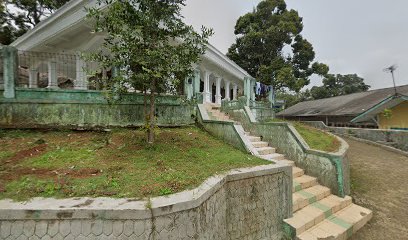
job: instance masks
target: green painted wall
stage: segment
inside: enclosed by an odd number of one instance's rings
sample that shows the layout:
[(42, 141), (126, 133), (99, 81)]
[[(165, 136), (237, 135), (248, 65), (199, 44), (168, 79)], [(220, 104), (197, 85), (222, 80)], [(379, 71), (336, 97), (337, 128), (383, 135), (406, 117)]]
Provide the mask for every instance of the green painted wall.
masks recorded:
[[(144, 125), (144, 98), (142, 94), (129, 94), (123, 95), (121, 99), (115, 103), (109, 104), (105, 97), (104, 93), (98, 91), (64, 90), (38, 89), (16, 89), (16, 98), (12, 99), (8, 99), (0, 97), (0, 127), (15, 128), (13, 127), (24, 128), (51, 127), (72, 128), (82, 127), (86, 128), (105, 127), (131, 127)], [(157, 122), (159, 126), (178, 126), (194, 124), (195, 120), (195, 106), (184, 100), (180, 97), (170, 96), (157, 96), (156, 112)]]

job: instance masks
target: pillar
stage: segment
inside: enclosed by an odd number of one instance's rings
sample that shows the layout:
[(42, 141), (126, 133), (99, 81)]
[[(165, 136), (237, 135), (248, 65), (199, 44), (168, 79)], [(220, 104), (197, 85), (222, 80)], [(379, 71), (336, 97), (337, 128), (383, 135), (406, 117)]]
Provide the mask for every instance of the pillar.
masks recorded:
[(48, 84), (47, 88), (58, 88), (57, 70), (57, 63), (54, 61), (49, 61), (48, 64)]
[(221, 97), (222, 99), (221, 92), (221, 79), (222, 81), (221, 77), (217, 76), (216, 79), (216, 93), (215, 100), (216, 104), (221, 104)]
[(239, 85), (235, 84), (233, 86), (233, 100), (237, 100), (238, 86)]
[(79, 57), (77, 57), (76, 62), (76, 79), (74, 85), (74, 87), (75, 89), (86, 90), (88, 89), (88, 83), (86, 69), (86, 62)]
[(194, 81), (193, 76), (190, 76), (186, 78), (184, 82), (184, 95), (186, 96), (187, 100), (191, 100), (193, 96), (193, 83)]
[(15, 98), (15, 85), (16, 81), (18, 78), (18, 52), (16, 48), (8, 46), (2, 46), (3, 56), (3, 73), (4, 89), (3, 96), (6, 98)]
[(230, 81), (226, 80), (225, 81), (225, 99), (229, 101), (231, 99), (230, 94)]
[(30, 68), (29, 75), (29, 88), (38, 88), (38, 70), (34, 68), (32, 68), (31, 70)]
[(200, 92), (200, 71), (201, 70), (197, 69), (195, 71), (194, 69), (193, 76), (193, 96), (197, 96), (195, 95)]
[(254, 101), (256, 100), (256, 95), (255, 91), (256, 85), (256, 81), (255, 79), (251, 79), (250, 84), (251, 82), (250, 88), (250, 92), (251, 100)]
[(207, 70), (203, 70), (204, 84), (204, 91), (203, 95), (204, 99), (204, 103), (211, 103), (211, 99), (210, 84), (210, 72)]
[(245, 77), (244, 80), (244, 94), (246, 98), (246, 105), (249, 106), (251, 97), (252, 97), (251, 90), (251, 79), (247, 77)]

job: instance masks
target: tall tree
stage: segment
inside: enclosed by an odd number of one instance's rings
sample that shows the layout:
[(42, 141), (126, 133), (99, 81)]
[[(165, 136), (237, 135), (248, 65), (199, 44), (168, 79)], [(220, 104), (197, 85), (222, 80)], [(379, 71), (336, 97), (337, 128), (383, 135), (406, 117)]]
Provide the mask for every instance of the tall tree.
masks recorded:
[(323, 86), (318, 87), (316, 86), (311, 89), (311, 94), (314, 99), (319, 99), (332, 97), (344, 95), (361, 92), (367, 91), (370, 87), (369, 85), (365, 84), (364, 79), (355, 74), (342, 75), (340, 74), (334, 75), (329, 73), (323, 80)]
[(156, 115), (155, 108), (155, 95), (168, 90), (170, 85), (177, 85), (193, 72), (193, 63), (199, 62), (201, 55), (205, 53), (208, 38), (212, 34), (212, 30), (202, 27), (202, 33), (197, 33), (192, 26), (184, 24), (181, 9), (186, 0), (98, 0), (99, 5), (108, 5), (107, 9), (95, 8), (89, 9), (89, 17), (95, 20), (95, 31), (106, 33), (105, 41), (100, 51), (90, 54), (88, 58), (97, 62), (105, 69), (112, 67), (116, 70), (117, 74), (106, 83), (109, 92), (117, 94), (126, 92), (128, 86), (150, 92), (149, 99), (149, 108), (146, 120), (147, 140), (150, 144), (154, 142), (155, 119)]
[(0, 39), (0, 43), (7, 45), (26, 32), (30, 29), (37, 25), (41, 21), (52, 14), (56, 10), (70, 0), (5, 0), (0, 3), (0, 9), (1, 13), (0, 18), (0, 31), (1, 35)]
[[(302, 37), (303, 24), (302, 19), (295, 10), (288, 10), (284, 0), (262, 0), (253, 11), (239, 18), (235, 26), (236, 42), (230, 47), (227, 55), (250, 74), (265, 84), (272, 84), (278, 90), (286, 88), (298, 92), (301, 88), (310, 83), (310, 76), (314, 74), (324, 75), (328, 73), (328, 66), (314, 61), (315, 55), (312, 44)], [(292, 53), (287, 55), (284, 50), (288, 45), (291, 49)]]

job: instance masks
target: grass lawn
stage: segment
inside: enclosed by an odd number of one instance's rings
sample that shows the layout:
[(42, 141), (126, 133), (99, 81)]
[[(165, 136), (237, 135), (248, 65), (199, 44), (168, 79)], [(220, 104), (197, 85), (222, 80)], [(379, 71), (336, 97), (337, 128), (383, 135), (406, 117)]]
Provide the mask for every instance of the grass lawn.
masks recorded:
[(279, 119), (274, 119), (270, 121), (277, 122), (291, 122), (298, 132), (304, 139), (306, 141), (310, 148), (317, 150), (328, 152), (337, 152), (341, 145), (340, 141), (334, 136), (316, 128), (303, 124), (299, 122), (285, 120)]
[(145, 133), (139, 130), (119, 129), (109, 133), (97, 132), (0, 130), (0, 199), (9, 198), (17, 200), (26, 200), (33, 197), (54, 197), (58, 198), (77, 197), (97, 197), (106, 196), (118, 198), (126, 197), (135, 199), (169, 194), (196, 187), (209, 177), (235, 168), (248, 167), (271, 163), (244, 153), (214, 138), (202, 130), (195, 127), (185, 128), (162, 129), (158, 132), (156, 144), (152, 145), (144, 143)]

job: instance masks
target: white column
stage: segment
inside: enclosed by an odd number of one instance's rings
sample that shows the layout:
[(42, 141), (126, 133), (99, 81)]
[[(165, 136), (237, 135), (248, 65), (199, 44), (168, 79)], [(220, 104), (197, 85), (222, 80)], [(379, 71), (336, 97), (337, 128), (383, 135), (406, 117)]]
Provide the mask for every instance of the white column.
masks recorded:
[(237, 96), (238, 88), (237, 84), (234, 84), (233, 89), (233, 100), (237, 100)]
[(210, 72), (207, 70), (203, 70), (204, 90), (203, 94), (204, 102), (205, 103), (211, 103), (211, 99), (210, 84)]
[(49, 61), (51, 62), (48, 62), (48, 84), (47, 88), (58, 88), (57, 70), (57, 63), (53, 61)]
[(229, 101), (231, 99), (230, 94), (230, 81), (224, 79), (225, 83), (225, 99)]
[(255, 80), (251, 80), (251, 86), (250, 90), (251, 94), (251, 100), (254, 101), (256, 100), (255, 89), (256, 85), (256, 81)]
[(221, 77), (217, 76), (216, 79), (216, 94), (215, 98), (216, 104), (221, 104), (221, 79), (222, 81)]
[(79, 57), (77, 57), (76, 62), (76, 79), (74, 84), (74, 88), (76, 89), (87, 90), (88, 88), (88, 83), (86, 71), (86, 62)]
[(31, 70), (30, 68), (29, 77), (29, 88), (38, 88), (38, 70), (33, 68)]

